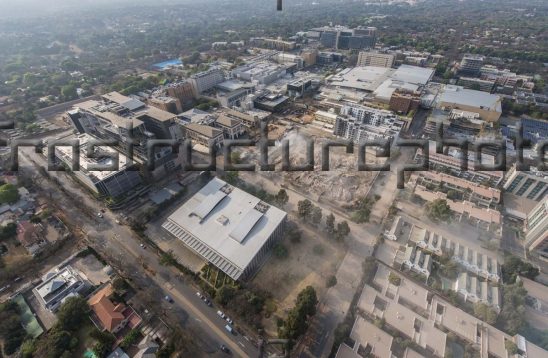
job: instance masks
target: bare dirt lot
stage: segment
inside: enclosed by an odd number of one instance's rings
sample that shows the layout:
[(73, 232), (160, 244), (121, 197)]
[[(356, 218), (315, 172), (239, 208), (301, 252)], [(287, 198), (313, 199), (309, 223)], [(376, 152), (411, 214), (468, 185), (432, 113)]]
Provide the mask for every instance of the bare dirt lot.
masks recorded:
[(325, 234), (311, 228), (300, 225), (302, 233), (301, 242), (293, 243), (286, 240), (281, 243), (289, 250), (289, 256), (283, 259), (271, 256), (253, 280), (254, 285), (273, 294), (273, 302), (277, 308), (275, 313), (263, 323), (268, 334), (276, 335), (276, 317), (285, 317), (288, 310), (294, 306), (297, 294), (308, 285), (315, 287), (319, 299), (327, 291), (326, 280), (330, 275), (334, 275), (345, 254), (345, 248), (343, 244), (327, 238)]

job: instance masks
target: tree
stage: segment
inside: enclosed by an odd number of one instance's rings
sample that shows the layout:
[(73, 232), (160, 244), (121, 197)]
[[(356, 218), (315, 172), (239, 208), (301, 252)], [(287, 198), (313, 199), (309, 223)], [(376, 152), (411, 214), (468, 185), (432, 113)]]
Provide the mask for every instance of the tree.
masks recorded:
[(343, 221), (337, 224), (336, 235), (337, 240), (342, 240), (349, 235), (350, 231), (350, 229), (348, 223), (345, 221)]
[(170, 249), (170, 251), (163, 253), (160, 258), (160, 264), (166, 266), (173, 266), (177, 264), (177, 260), (174, 255), (172, 251)]
[(127, 282), (121, 277), (116, 277), (112, 282), (112, 284), (113, 288), (117, 291), (123, 291), (129, 288), (129, 286)]
[(310, 216), (311, 220), (314, 225), (319, 225), (321, 221), (322, 215), (322, 211), (320, 207), (314, 206), (311, 211), (311, 215)]
[(232, 153), (231, 151), (230, 159), (232, 164), (239, 164), (243, 161), (241, 161), (241, 156), (240, 152), (233, 151)]
[(57, 316), (58, 320), (57, 324), (62, 330), (73, 331), (80, 327), (81, 323), (86, 320), (88, 315), (90, 311), (90, 308), (86, 300), (80, 296), (74, 296), (69, 298), (63, 303), (58, 311)]
[(129, 348), (132, 344), (136, 343), (141, 336), (140, 330), (136, 329), (132, 329), (123, 339), (119, 346), (124, 349), (125, 349)]
[(432, 221), (437, 222), (442, 221), (446, 222), (450, 221), (451, 214), (451, 210), (445, 199), (436, 199), (426, 205), (426, 214)]
[(95, 328), (89, 335), (97, 341), (93, 348), (94, 353), (99, 357), (106, 357), (111, 350), (111, 348), (116, 340), (116, 337), (111, 333), (107, 331), (101, 331)]
[(401, 283), (401, 277), (391, 271), (390, 272), (388, 277), (388, 281), (392, 284), (396, 286), (399, 286)]
[(518, 347), (513, 341), (506, 339), (505, 342), (505, 347), (508, 352), (509, 356), (512, 356), (518, 353)]
[(65, 100), (70, 100), (74, 99), (78, 97), (76, 89), (76, 86), (72, 84), (70, 84), (63, 86), (61, 89), (61, 94)]
[(520, 283), (503, 286), (503, 297), (502, 308), (497, 321), (498, 326), (507, 333), (513, 336), (526, 326), (525, 315), (525, 299), (527, 295), (527, 292)]
[(338, 283), (337, 282), (336, 276), (332, 275), (328, 277), (326, 281), (326, 287), (329, 288), (334, 286)]
[(335, 232), (335, 217), (331, 212), (326, 218), (326, 231), (331, 234)]
[(0, 305), (0, 337), (3, 341), (3, 350), (6, 355), (10, 355), (17, 351), (17, 350), (21, 345), (26, 335), (26, 333), (23, 327), (19, 313), (19, 307), (14, 301), (9, 301)]
[(298, 306), (302, 307), (307, 315), (310, 316), (315, 314), (318, 301), (315, 289), (311, 286), (307, 286), (298, 294), (296, 302)]
[(235, 184), (237, 181), (239, 177), (239, 172), (237, 171), (227, 171), (226, 173), (225, 171), (224, 179), (225, 181), (231, 184)]
[(289, 199), (288, 195), (285, 189), (280, 189), (276, 195), (275, 197), (275, 201), (282, 207), (284, 207), (287, 203)]
[(278, 329), (278, 334), (280, 338), (288, 339), (291, 341), (296, 340), (300, 335), (304, 334), (308, 327), (309, 317), (315, 314), (318, 302), (315, 290), (312, 286), (308, 286), (298, 294), (295, 306), (288, 312), (287, 318)]
[(310, 217), (312, 210), (313, 206), (310, 200), (306, 199), (305, 200), (299, 201), (298, 204), (298, 214), (301, 219), (306, 220)]
[(17, 202), (19, 199), (19, 193), (16, 186), (8, 183), (1, 186), (0, 187), (0, 204), (2, 204), (9, 203), (9, 204)]
[(0, 227), (0, 240), (5, 240), (16, 236), (17, 232), (17, 225), (14, 223), (8, 223), (6, 226)]
[(215, 299), (218, 303), (224, 306), (228, 304), (234, 297), (236, 293), (236, 289), (235, 288), (230, 286), (224, 285), (217, 292)]
[(292, 243), (297, 243), (301, 241), (301, 236), (302, 234), (300, 230), (296, 227), (292, 227), (288, 229), (287, 234), (287, 235), (289, 239)]
[(483, 321), (484, 321), (491, 325), (495, 324), (495, 323), (497, 319), (497, 313), (493, 308), (486, 304), (481, 302), (478, 302), (474, 304), (474, 315)]
[(283, 245), (279, 243), (278, 244), (274, 246), (273, 251), (274, 254), (277, 258), (284, 259), (288, 257), (288, 252), (287, 248)]
[(523, 261), (519, 258), (515, 256), (511, 255), (506, 257), (504, 263), (501, 268), (503, 281), (508, 284), (511, 284), (515, 282), (518, 275), (534, 280), (539, 274), (539, 269), (531, 264)]

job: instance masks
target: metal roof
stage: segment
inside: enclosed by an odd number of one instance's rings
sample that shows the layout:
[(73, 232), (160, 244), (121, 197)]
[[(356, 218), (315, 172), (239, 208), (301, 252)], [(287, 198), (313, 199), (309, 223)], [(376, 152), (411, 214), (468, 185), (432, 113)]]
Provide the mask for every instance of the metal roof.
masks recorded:
[(195, 215), (199, 217), (202, 221), (226, 196), (227, 194), (221, 191), (218, 191), (214, 193), (207, 196), (204, 201), (199, 204), (191, 214), (191, 215)]
[(242, 243), (247, 235), (260, 219), (262, 218), (263, 214), (255, 209), (250, 209), (246, 215), (234, 229), (229, 235), (232, 238), (240, 243)]

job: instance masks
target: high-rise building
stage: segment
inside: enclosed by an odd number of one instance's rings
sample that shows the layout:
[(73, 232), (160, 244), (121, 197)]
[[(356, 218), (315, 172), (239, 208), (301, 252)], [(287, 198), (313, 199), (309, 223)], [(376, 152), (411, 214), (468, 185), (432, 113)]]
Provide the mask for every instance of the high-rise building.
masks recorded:
[(536, 201), (541, 201), (548, 195), (548, 177), (545, 173), (537, 171), (532, 171), (526, 172), (517, 170), (515, 164), (508, 173), (503, 187), (506, 192), (514, 195)]
[(390, 99), (389, 105), (391, 110), (398, 113), (406, 114), (410, 111), (415, 111), (419, 108), (421, 99), (420, 92), (413, 92), (397, 89), (393, 93)]
[(179, 100), (183, 108), (187, 107), (187, 106), (193, 102), (195, 95), (194, 97), (193, 87), (190, 81), (181, 81), (183, 82), (178, 82), (168, 85), (166, 89), (168, 96), (175, 98)]
[(385, 67), (389, 68), (393, 66), (395, 57), (391, 54), (385, 54), (374, 52), (360, 52), (358, 57), (357, 66), (368, 66)]
[(477, 76), (480, 74), (480, 70), (483, 65), (484, 61), (484, 56), (473, 54), (465, 54), (462, 59), (460, 64), (459, 73), (464, 75), (471, 76)]
[(192, 86), (195, 97), (206, 91), (210, 90), (216, 85), (224, 81), (225, 77), (224, 73), (221, 68), (213, 67), (206, 71), (201, 72), (194, 75), (190, 78), (190, 82)]
[(525, 225), (525, 230), (526, 234), (525, 239), (525, 247), (531, 252), (537, 253), (541, 259), (548, 261), (548, 198), (546, 198), (538, 204), (528, 215)]
[(376, 27), (359, 27), (354, 29), (350, 29), (342, 26), (327, 26), (321, 28), (313, 29), (313, 33), (319, 33), (319, 38), (320, 42), (324, 47), (338, 49), (362, 49), (374, 47), (376, 42)]
[(314, 49), (315, 50), (305, 50), (301, 53), (301, 57), (303, 58), (305, 65), (306, 66), (311, 66), (315, 65), (317, 61), (318, 51)]

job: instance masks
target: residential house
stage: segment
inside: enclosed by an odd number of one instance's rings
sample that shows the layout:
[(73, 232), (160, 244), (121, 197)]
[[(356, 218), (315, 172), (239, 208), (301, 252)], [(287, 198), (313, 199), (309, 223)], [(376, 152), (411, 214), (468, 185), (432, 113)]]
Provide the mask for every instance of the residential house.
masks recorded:
[(97, 291), (88, 301), (89, 304), (92, 311), (92, 320), (99, 329), (114, 333), (119, 331), (131, 322), (131, 328), (135, 327), (141, 322), (141, 318), (137, 314), (132, 307), (128, 306), (121, 302), (115, 302), (111, 299), (114, 292), (113, 286), (109, 283)]

